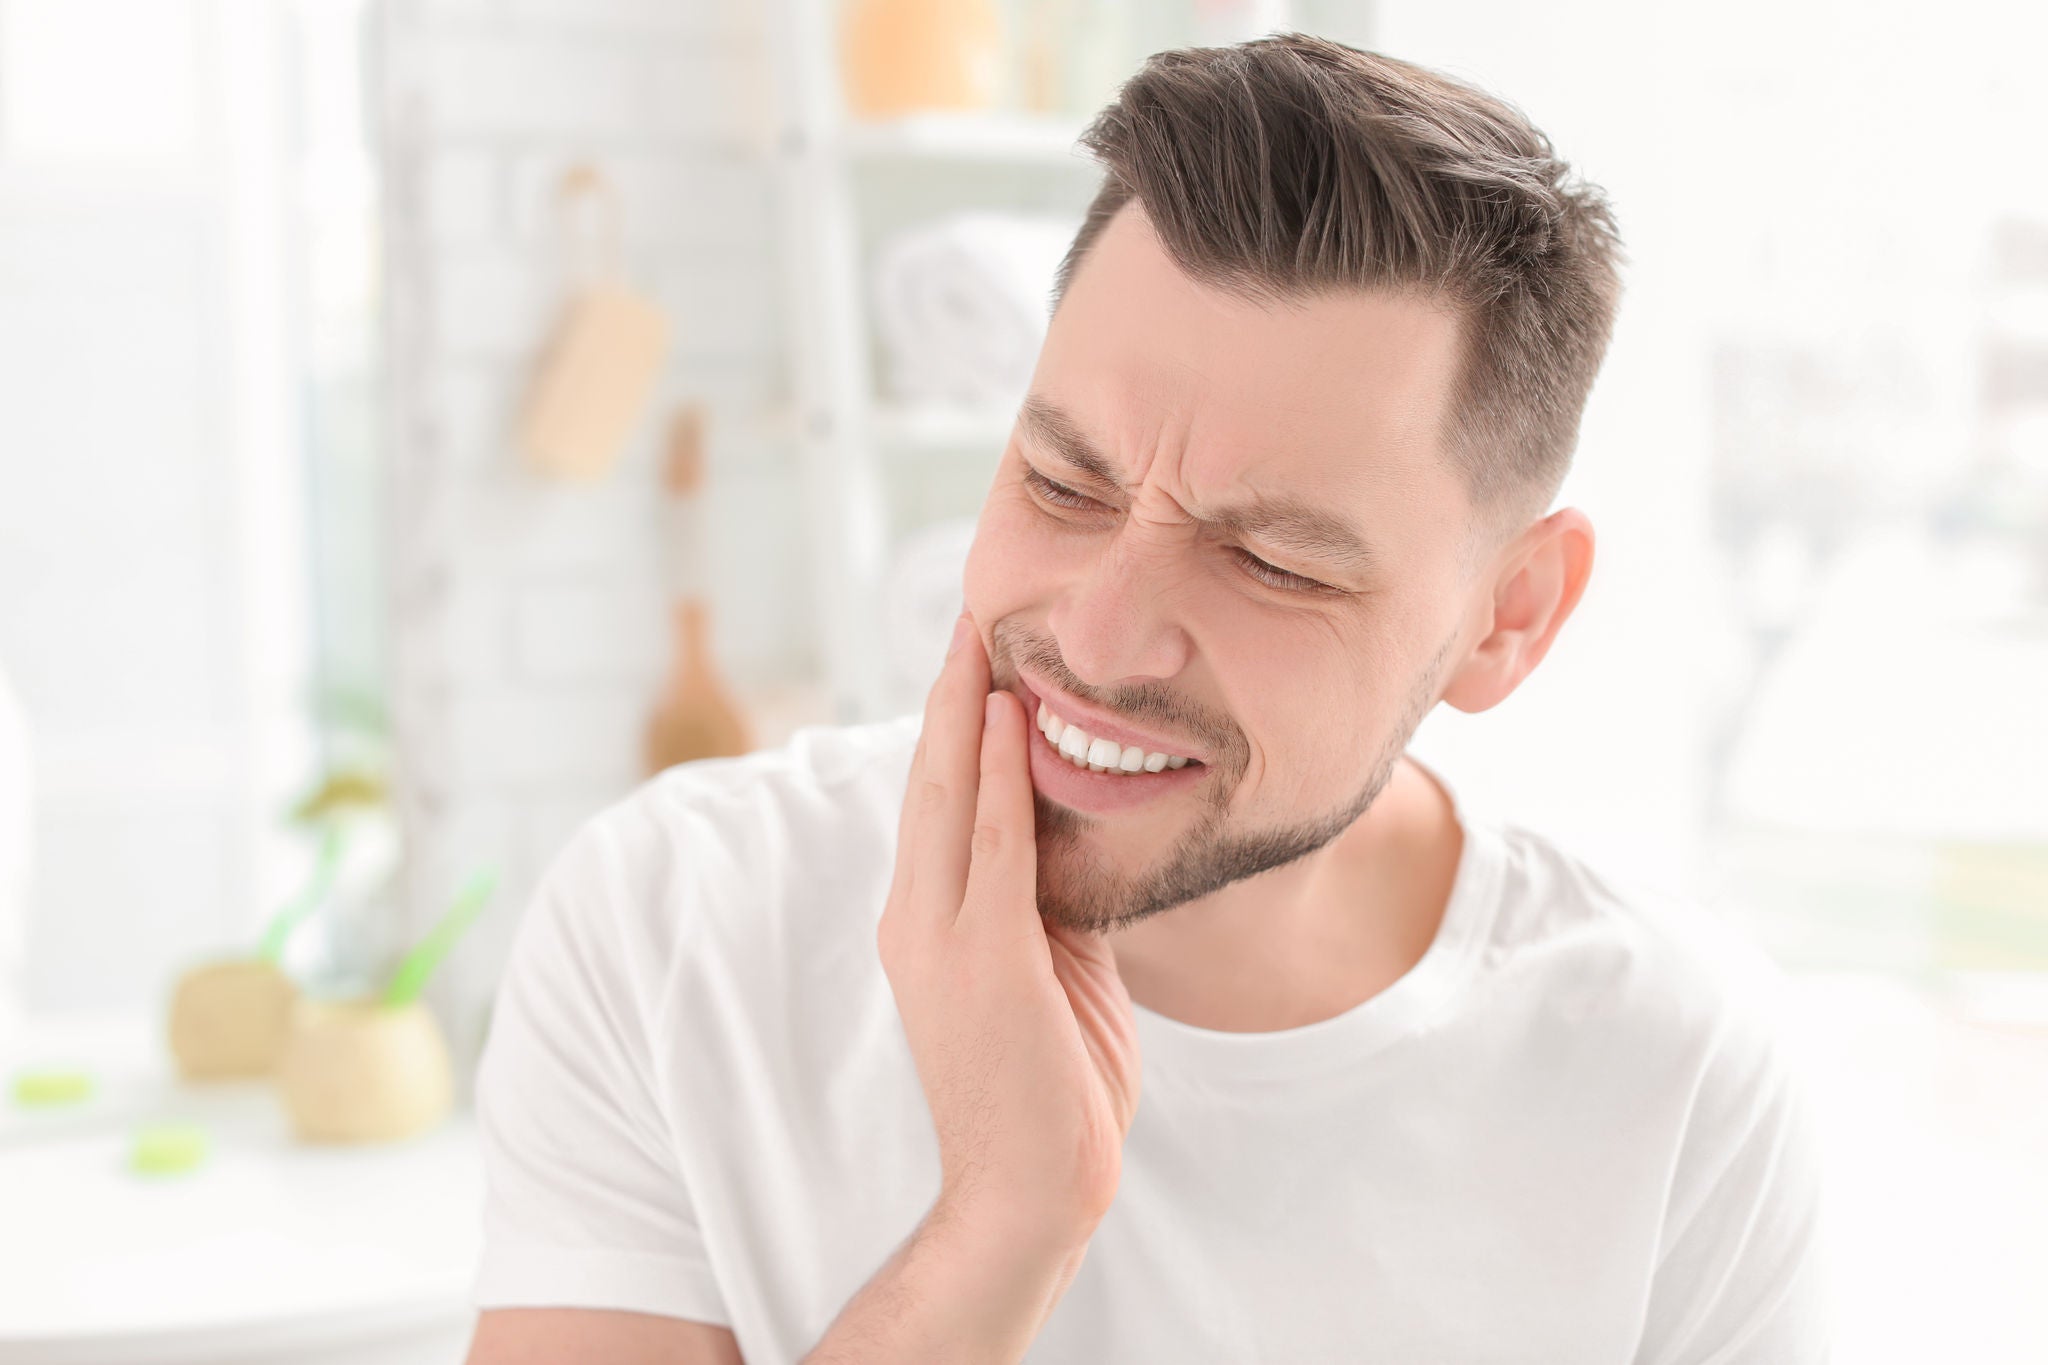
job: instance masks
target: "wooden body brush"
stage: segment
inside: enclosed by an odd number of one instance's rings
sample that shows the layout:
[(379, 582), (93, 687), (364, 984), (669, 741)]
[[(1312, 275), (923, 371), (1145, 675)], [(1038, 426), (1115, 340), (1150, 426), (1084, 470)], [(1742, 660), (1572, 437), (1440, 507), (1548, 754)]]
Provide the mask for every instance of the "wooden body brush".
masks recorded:
[(701, 407), (686, 403), (671, 423), (664, 479), (667, 497), (663, 553), (670, 593), (675, 652), (646, 735), (645, 758), (649, 774), (692, 759), (743, 754), (752, 748), (749, 725), (712, 658), (700, 491), (704, 476)]

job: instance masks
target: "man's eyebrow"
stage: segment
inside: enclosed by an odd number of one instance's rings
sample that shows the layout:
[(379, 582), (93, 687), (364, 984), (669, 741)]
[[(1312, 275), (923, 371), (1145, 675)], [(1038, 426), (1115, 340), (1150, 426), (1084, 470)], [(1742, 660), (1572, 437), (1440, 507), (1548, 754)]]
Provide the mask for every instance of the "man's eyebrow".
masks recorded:
[[(1368, 543), (1342, 518), (1301, 500), (1284, 497), (1255, 497), (1242, 505), (1217, 509), (1205, 520), (1228, 533), (1294, 549), (1316, 559), (1370, 575), (1377, 574), (1380, 562)], [(1027, 395), (1019, 409), (1018, 424), (1035, 445), (1048, 449), (1101, 485), (1123, 490), (1118, 471), (1063, 409), (1036, 393)]]

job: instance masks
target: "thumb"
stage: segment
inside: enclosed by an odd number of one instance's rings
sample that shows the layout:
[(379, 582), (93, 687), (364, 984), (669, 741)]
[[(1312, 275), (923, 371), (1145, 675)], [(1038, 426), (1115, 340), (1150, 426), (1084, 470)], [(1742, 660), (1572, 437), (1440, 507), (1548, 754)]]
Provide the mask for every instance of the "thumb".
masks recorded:
[(958, 922), (962, 928), (1016, 926), (1024, 916), (1041, 931), (1035, 891), (1037, 865), (1034, 804), (1022, 703), (1008, 691), (995, 690), (986, 697), (981, 741), (979, 778), (966, 888)]

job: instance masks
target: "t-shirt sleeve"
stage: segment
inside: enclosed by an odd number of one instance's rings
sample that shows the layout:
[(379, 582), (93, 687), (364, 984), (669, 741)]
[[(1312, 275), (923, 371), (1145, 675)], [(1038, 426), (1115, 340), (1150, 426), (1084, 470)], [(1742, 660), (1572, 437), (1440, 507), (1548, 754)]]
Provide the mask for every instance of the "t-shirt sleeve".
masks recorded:
[(1780, 1039), (1775, 1008), (1725, 1028), (1705, 1069), (1673, 1181), (1637, 1365), (1814, 1365), (1831, 1359), (1831, 1308), (1826, 1270), (1819, 1152), (1801, 1067)]
[(477, 1070), (475, 1106), (486, 1185), (482, 1250), (470, 1293), (475, 1308), (556, 1306), (628, 1310), (731, 1325), (653, 1081), (653, 1027), (665, 962), (659, 945), (647, 942), (647, 909), (632, 904), (616, 848), (600, 817), (581, 828), (544, 873), (514, 938)]

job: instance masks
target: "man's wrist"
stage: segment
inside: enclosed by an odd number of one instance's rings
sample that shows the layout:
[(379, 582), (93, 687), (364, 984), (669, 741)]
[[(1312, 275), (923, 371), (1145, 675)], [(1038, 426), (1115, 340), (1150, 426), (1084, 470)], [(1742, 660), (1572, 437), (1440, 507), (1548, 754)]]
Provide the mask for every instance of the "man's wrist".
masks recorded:
[(943, 1200), (934, 1206), (898, 1250), (841, 1313), (816, 1349), (804, 1358), (807, 1364), (941, 1358), (964, 1365), (1011, 1365), (1020, 1360), (1080, 1268), (1088, 1240), (1030, 1220), (1013, 1219), (986, 1205), (967, 1206)]
[(1019, 1323), (1029, 1323), (1018, 1343), (1020, 1348), (1032, 1340), (1073, 1279), (1086, 1252), (1091, 1232), (1060, 1225), (1053, 1226), (986, 1205), (954, 1203), (942, 1200), (927, 1215), (918, 1233), (958, 1277), (962, 1302), (982, 1306), (987, 1336), (977, 1329), (976, 1340), (990, 1340), (1016, 1330)]
[(1048, 1220), (1044, 1216), (989, 1200), (968, 1199), (942, 1194), (920, 1225), (948, 1243), (956, 1243), (961, 1253), (999, 1264), (1008, 1263), (1024, 1269), (1062, 1264), (1085, 1250), (1094, 1233), (1095, 1223), (1076, 1220)]

